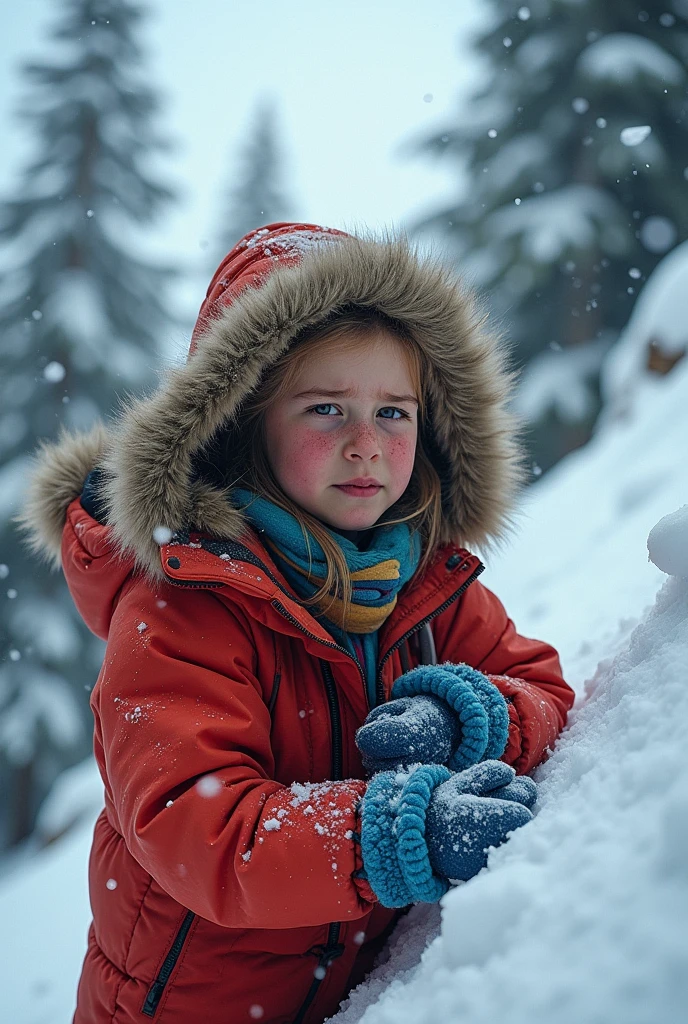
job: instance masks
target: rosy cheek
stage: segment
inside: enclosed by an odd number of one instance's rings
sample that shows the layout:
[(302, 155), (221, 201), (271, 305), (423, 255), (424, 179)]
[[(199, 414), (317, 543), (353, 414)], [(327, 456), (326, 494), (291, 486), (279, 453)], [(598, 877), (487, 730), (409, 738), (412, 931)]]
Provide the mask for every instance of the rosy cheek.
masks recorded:
[(386, 445), (386, 455), (393, 474), (397, 479), (410, 474), (414, 463), (416, 444), (415, 435), (409, 435), (390, 438)]
[(323, 434), (317, 431), (304, 428), (291, 431), (288, 441), (283, 445), (283, 454), (291, 475), (305, 481), (313, 478), (317, 472), (332, 456), (336, 450), (337, 441), (333, 436)]

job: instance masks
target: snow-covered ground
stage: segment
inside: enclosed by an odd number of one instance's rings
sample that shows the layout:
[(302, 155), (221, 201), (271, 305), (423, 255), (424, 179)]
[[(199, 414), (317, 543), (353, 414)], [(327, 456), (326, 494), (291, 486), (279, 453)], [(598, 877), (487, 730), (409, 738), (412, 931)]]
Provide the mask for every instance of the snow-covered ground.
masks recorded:
[[(653, 1024), (683, 1020), (688, 1000), (688, 876), (685, 868), (688, 839), (688, 764), (684, 755), (688, 706), (688, 579), (672, 577), (614, 658), (602, 660), (552, 758), (534, 774), (540, 785), (537, 818), (492, 855), (487, 868), (471, 881), (451, 890), (442, 902), (440, 933), (420, 956), (425, 941), (439, 931), (437, 916), (417, 907), (410, 914), (386, 964), (352, 995), (347, 1009), (336, 1017), (338, 1024), (480, 1024), (509, 1019), (510, 1024), (580, 1024)], [(688, 544), (688, 517), (684, 517), (682, 545)]]
[[(521, 632), (555, 643), (578, 700), (553, 756), (533, 774), (541, 789), (534, 821), (491, 855), (487, 868), (474, 879), (451, 890), (438, 908), (415, 907), (397, 930), (383, 962), (337, 1014), (336, 1024), (485, 1024), (508, 1020), (510, 1024), (667, 1024), (685, 1019), (688, 1002), (688, 761), (686, 754), (688, 703), (688, 357), (663, 378), (643, 373), (642, 350), (666, 320), (666, 290), (653, 288), (620, 343), (607, 373), (607, 388), (624, 390), (623, 418), (610, 418), (590, 444), (567, 458), (531, 490), (517, 537), (499, 557), (491, 559), (483, 580), (500, 595)], [(686, 323), (688, 260), (682, 253), (683, 315), (675, 319), (674, 334)]]
[[(536, 819), (494, 853), (482, 874), (449, 892), (439, 907), (416, 906), (402, 922), (383, 963), (340, 1011), (336, 1024), (477, 1024), (509, 1019), (510, 1024), (595, 1024), (674, 1024), (688, 1006), (688, 870), (688, 765), (685, 755), (688, 720), (688, 577), (667, 576), (648, 560), (646, 541), (655, 523), (688, 503), (688, 358), (662, 379), (637, 373), (626, 389), (625, 419), (611, 419), (585, 449), (570, 456), (532, 489), (518, 531), (506, 551), (489, 557), (484, 581), (501, 596), (521, 632), (548, 640), (559, 648), (566, 674), (579, 696), (568, 727), (550, 760), (535, 773), (541, 789)], [(57, 835), (81, 807), (84, 815), (68, 833), (0, 880), (0, 916), (7, 923), (0, 966), (0, 1019), (17, 1024), (70, 1024), (89, 917), (86, 881), (90, 833), (100, 796), (99, 782), (88, 765), (73, 775), (43, 812), (44, 833)], [(688, 509), (653, 533), (652, 555), (665, 570), (684, 574), (688, 547)]]

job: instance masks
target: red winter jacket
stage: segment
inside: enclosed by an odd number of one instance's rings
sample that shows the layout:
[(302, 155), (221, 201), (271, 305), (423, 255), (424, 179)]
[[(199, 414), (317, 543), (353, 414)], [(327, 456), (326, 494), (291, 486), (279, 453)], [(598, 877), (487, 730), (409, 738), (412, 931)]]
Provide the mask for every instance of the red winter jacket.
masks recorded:
[[(285, 595), (288, 585), (253, 531), (244, 536), (245, 557), (223, 558), (197, 546), (165, 546), (161, 551), (166, 578), (154, 585), (113, 556), (108, 529), (91, 519), (76, 499), (68, 509), (62, 560), (73, 598), (90, 627), (108, 642), (105, 661), (90, 701), (95, 719), (95, 753), (105, 784), (106, 806), (97, 823), (89, 868), (93, 919), (74, 1024), (141, 1021), (148, 1015), (160, 1021), (223, 1024), (251, 1020), (251, 1007), (261, 1006), (266, 1021), (293, 1021), (314, 985), (314, 971), (326, 950), (336, 956), (317, 990), (305, 1020), (319, 1022), (336, 1011), (357, 964), (396, 914), (375, 905), (355, 879), (355, 804), (366, 789), (354, 735), (369, 711), (364, 682), (355, 662), (305, 609)], [(431, 620), (439, 661), (467, 662), (490, 676), (510, 703), (509, 745), (503, 759), (523, 773), (534, 767), (554, 744), (573, 699), (551, 646), (519, 636), (498, 599), (477, 580), (482, 564), (465, 551), (445, 546), (421, 582), (403, 587), (396, 607), (380, 631), (380, 673), (386, 696), (402, 670), (400, 647), (409, 642), (409, 665), (419, 663), (412, 639), (424, 622)]]
[[(490, 675), (509, 703), (510, 727), (505, 760), (525, 774), (544, 758), (562, 728), (573, 699), (551, 646), (519, 636), (498, 598), (479, 582), (480, 561), (465, 549), (499, 534), (510, 513), (519, 473), (507, 403), (509, 379), (500, 350), (459, 285), (434, 264), (422, 264), (402, 239), (360, 240), (311, 225), (278, 225), (249, 233), (221, 263), (201, 310), (188, 363), (169, 374), (155, 394), (127, 408), (111, 430), (67, 437), (43, 450), (25, 516), (36, 546), (60, 559), (74, 600), (89, 627), (107, 642), (105, 661), (90, 699), (95, 721), (95, 753), (105, 787), (105, 807), (96, 824), (89, 874), (93, 919), (73, 1024), (184, 1024), (321, 1023), (368, 968), (398, 915), (377, 905), (369, 886), (352, 876), (359, 866), (352, 834), (365, 781), (354, 735), (369, 711), (362, 670), (294, 595), (255, 532), (204, 468), (203, 456), (221, 432), (228, 460), (243, 399), (300, 329), (349, 304), (376, 309), (405, 324), (424, 350), (428, 414), (422, 425), (422, 444), (441, 481), (441, 539), (428, 568), (401, 588), (396, 606), (379, 631), (379, 690), (387, 698), (397, 676), (418, 663), (418, 632), (432, 623), (438, 661), (465, 662)], [(103, 504), (90, 515), (79, 499), (85, 479), (95, 466), (105, 470)]]

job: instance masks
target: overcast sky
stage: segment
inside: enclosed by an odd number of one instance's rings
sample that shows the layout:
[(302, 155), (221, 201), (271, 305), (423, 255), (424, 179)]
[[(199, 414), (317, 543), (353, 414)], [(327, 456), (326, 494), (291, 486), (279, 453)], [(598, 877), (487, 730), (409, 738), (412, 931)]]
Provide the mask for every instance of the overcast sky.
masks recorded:
[[(189, 266), (197, 262), (223, 208), (222, 194), (235, 170), (258, 102), (264, 95), (276, 100), (285, 167), (284, 183), (295, 204), (295, 218), (353, 230), (358, 226), (401, 225), (451, 194), (456, 180), (450, 169), (425, 158), (401, 156), (401, 144), (458, 118), (462, 99), (475, 84), (479, 66), (469, 52), (469, 36), (477, 22), (477, 0), (294, 0), (290, 2), (241, 0), (151, 0), (140, 37), (149, 54), (151, 82), (166, 99), (157, 126), (175, 139), (179, 148), (157, 164), (160, 175), (183, 190), (182, 200), (153, 231), (154, 244)], [(10, 191), (31, 148), (12, 114), (23, 88), (17, 64), (45, 52), (47, 29), (61, 5), (57, 0), (23, 0), (2, 6), (0, 17), (0, 130), (3, 141), (0, 169), (0, 192)]]

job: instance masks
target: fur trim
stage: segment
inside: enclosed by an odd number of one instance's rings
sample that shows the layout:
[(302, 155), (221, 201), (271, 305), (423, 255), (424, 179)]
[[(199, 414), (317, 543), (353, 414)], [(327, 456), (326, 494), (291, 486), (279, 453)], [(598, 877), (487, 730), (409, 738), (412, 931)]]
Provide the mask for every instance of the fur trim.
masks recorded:
[(298, 331), (347, 303), (377, 309), (408, 325), (423, 346), (429, 362), (428, 403), (432, 418), (429, 447), (443, 479), (444, 541), (478, 547), (503, 534), (521, 475), (515, 423), (505, 407), (513, 377), (506, 369), (504, 347), (485, 327), (472, 298), (436, 258), (420, 257), (401, 236), (379, 240), (345, 237), (305, 255), (298, 265), (277, 267), (259, 287), (246, 288), (210, 325), (185, 367), (172, 371), (156, 395), (132, 404), (122, 417), (107, 459), (106, 504), (120, 546), (134, 552), (141, 567), (160, 574), (160, 555), (153, 531), (161, 525), (174, 531), (188, 525), (234, 540), (246, 529), (244, 515), (230, 505), (221, 492), (191, 483), (192, 459), (222, 426), (237, 418), (244, 398), (258, 385), (262, 372), (283, 354)]
[(153, 531), (162, 526), (174, 531), (191, 526), (226, 539), (237, 539), (246, 529), (245, 515), (229, 504), (223, 491), (193, 480), (193, 459), (220, 429), (238, 419), (243, 401), (258, 386), (262, 373), (287, 350), (296, 333), (348, 303), (378, 310), (406, 324), (423, 347), (429, 364), (427, 390), (429, 419), (422, 440), (442, 479), (443, 511), (442, 543), (484, 547), (504, 534), (522, 473), (515, 422), (506, 407), (514, 375), (506, 369), (506, 352), (499, 339), (489, 331), (471, 296), (437, 257), (420, 256), (403, 234), (387, 233), (384, 238), (345, 236), (305, 253), (297, 265), (278, 265), (257, 285), (245, 288), (210, 323), (185, 366), (170, 371), (155, 394), (126, 406), (113, 432), (103, 464), (106, 472), (104, 500), (117, 542), (123, 549), (133, 552), (140, 567), (155, 575), (161, 575), (160, 552)]
[(107, 435), (104, 426), (99, 423), (88, 432), (73, 434), (63, 430), (56, 443), (42, 442), (34, 458), (34, 465), (23, 510), (15, 520), (27, 535), (28, 545), (33, 552), (50, 562), (54, 568), (60, 567), (62, 534), (68, 505), (81, 494), (85, 479), (101, 458), (106, 447)]

